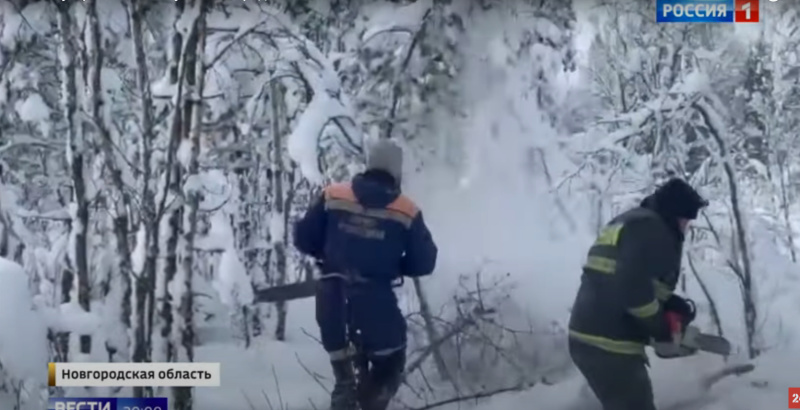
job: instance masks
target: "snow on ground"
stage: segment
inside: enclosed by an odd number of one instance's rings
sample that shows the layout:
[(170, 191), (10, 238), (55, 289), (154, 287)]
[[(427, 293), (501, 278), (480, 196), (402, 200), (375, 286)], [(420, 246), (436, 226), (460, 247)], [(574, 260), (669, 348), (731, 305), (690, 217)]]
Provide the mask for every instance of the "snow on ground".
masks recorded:
[[(197, 388), (197, 410), (217, 410), (222, 408), (239, 409), (251, 408), (250, 402), (256, 408), (282, 408), (286, 410), (306, 409), (313, 408), (308, 401), (313, 402), (317, 409), (327, 408), (328, 394), (310, 374), (316, 374), (324, 385), (330, 388), (331, 381), (327, 355), (316, 340), (307, 334), (319, 336), (313, 316), (314, 300), (305, 300), (291, 303), (288, 320), (287, 343), (265, 340), (261, 340), (247, 350), (243, 350), (243, 341), (233, 340), (229, 337), (217, 337), (216, 341), (198, 348), (198, 361), (222, 363), (222, 386), (217, 388)], [(229, 336), (229, 328), (201, 329), (201, 332), (219, 332)], [(268, 399), (273, 405), (267, 405)]]
[(0, 393), (0, 408), (6, 409), (16, 402), (13, 392), (5, 386), (19, 386), (22, 397), (30, 402), (24, 410), (42, 408), (38, 393), (45, 382), (45, 365), (48, 361), (47, 326), (45, 319), (34, 307), (34, 302), (29, 288), (28, 277), (21, 266), (5, 258), (0, 258), (0, 330), (0, 383), (4, 386)]
[(0, 258), (0, 303), (0, 333), (0, 361), (2, 369), (18, 377), (31, 378), (42, 381), (44, 376), (42, 369), (42, 363), (47, 363), (48, 355), (45, 320), (33, 307), (33, 300), (28, 285), (28, 277), (21, 266), (4, 258)]
[[(787, 388), (798, 383), (796, 364), (800, 358), (800, 351), (793, 352), (772, 352), (756, 362), (756, 369), (751, 373), (740, 377), (734, 376), (724, 379), (714, 386), (707, 393), (703, 393), (699, 387), (705, 376), (724, 366), (719, 358), (708, 356), (700, 356), (689, 359), (679, 359), (668, 361), (652, 360), (651, 374), (658, 408), (664, 410), (742, 410), (787, 408)], [(569, 381), (552, 386), (538, 386), (521, 393), (504, 395), (476, 406), (476, 410), (489, 410), (505, 408), (526, 408), (564, 410), (600, 410), (598, 403), (587, 391), (583, 379), (576, 375)]]
[[(198, 348), (199, 361), (222, 362), (222, 386), (218, 388), (197, 388), (197, 410), (216, 410), (220, 408), (243, 409), (254, 408), (269, 408), (268, 399), (275, 408), (290, 410), (325, 409), (329, 398), (323, 387), (330, 388), (332, 381), (326, 355), (314, 338), (317, 332), (313, 319), (313, 301), (292, 302), (289, 319), (288, 342), (263, 341), (247, 350), (242, 350), (242, 342), (234, 343), (223, 339)], [(745, 410), (786, 408), (787, 388), (800, 385), (796, 365), (800, 360), (800, 351), (783, 350), (770, 352), (755, 362), (756, 370), (743, 376), (730, 376), (715, 385), (705, 394), (700, 386), (705, 377), (726, 366), (720, 357), (702, 354), (692, 358), (663, 360), (651, 356), (651, 371), (657, 404), (661, 410)], [(442, 410), (452, 410), (472, 407), (476, 410), (518, 409), (557, 410), (601, 410), (586, 388), (581, 377), (574, 373), (570, 378), (552, 386), (538, 385), (526, 391), (499, 395), (477, 403), (471, 402), (441, 407)], [(223, 333), (227, 329), (215, 329)]]

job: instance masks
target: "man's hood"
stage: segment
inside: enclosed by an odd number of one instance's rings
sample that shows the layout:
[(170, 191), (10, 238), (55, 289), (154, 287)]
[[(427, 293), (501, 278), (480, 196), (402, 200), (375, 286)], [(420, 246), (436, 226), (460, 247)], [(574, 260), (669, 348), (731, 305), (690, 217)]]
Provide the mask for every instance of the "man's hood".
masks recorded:
[(380, 172), (369, 171), (355, 177), (352, 182), (352, 189), (359, 203), (366, 208), (384, 208), (398, 198), (400, 194), (400, 190), (395, 185), (393, 178), (387, 174), (385, 178)]

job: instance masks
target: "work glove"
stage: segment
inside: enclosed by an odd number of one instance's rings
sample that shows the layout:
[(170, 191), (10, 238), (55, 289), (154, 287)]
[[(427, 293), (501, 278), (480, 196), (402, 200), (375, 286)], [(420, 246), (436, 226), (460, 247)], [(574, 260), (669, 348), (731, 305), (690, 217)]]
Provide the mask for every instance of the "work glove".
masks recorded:
[(693, 322), (696, 316), (696, 308), (694, 302), (689, 299), (672, 294), (662, 305), (663, 315), (669, 330), (670, 338), (674, 343), (678, 343), (682, 337), (688, 325)]
[(695, 354), (697, 350), (691, 339), (698, 333), (696, 328), (689, 325), (696, 317), (696, 308), (693, 301), (673, 294), (662, 306), (664, 320), (670, 336), (668, 338), (660, 337), (656, 339), (653, 344), (657, 356), (664, 359), (669, 358), (683, 357)]
[(673, 333), (675, 317), (671, 316), (667, 316), (664, 311), (659, 317), (655, 317), (650, 325), (649, 332), (654, 342), (672, 343), (673, 339)]

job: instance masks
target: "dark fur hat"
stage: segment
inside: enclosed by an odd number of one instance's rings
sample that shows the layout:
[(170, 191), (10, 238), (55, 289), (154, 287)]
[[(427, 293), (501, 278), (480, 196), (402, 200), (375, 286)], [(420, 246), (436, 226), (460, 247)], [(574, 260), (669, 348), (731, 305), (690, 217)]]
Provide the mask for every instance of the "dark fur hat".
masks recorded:
[(699, 193), (684, 180), (677, 178), (673, 178), (658, 188), (652, 196), (652, 200), (659, 213), (676, 218), (680, 218), (692, 220), (696, 219), (700, 210), (708, 205), (708, 201), (703, 198)]

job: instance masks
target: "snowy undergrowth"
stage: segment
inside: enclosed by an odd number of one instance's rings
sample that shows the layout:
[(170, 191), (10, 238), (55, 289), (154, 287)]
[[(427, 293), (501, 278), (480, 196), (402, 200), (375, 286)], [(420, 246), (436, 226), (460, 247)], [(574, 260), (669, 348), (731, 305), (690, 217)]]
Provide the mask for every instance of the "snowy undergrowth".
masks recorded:
[[(222, 386), (217, 388), (197, 388), (196, 410), (214, 410), (222, 408), (241, 409), (258, 408), (283, 408), (287, 410), (303, 410), (313, 408), (325, 409), (327, 405), (328, 393), (322, 386), (329, 389), (332, 384), (327, 356), (315, 338), (318, 334), (313, 318), (314, 300), (304, 300), (292, 304), (288, 318), (287, 343), (261, 339), (248, 349), (244, 350), (241, 342), (236, 343), (223, 339), (208, 343), (198, 348), (198, 361), (222, 362)], [(200, 333), (213, 332), (226, 333), (227, 328), (206, 328)]]
[(30, 409), (41, 408), (42, 404), (41, 400), (45, 378), (44, 364), (48, 362), (48, 351), (46, 342), (47, 326), (43, 315), (33, 308), (33, 300), (29, 291), (28, 278), (21, 266), (4, 258), (0, 258), (0, 329), (4, 329), (0, 334), (0, 408), (13, 408), (20, 401), (26, 402)]

